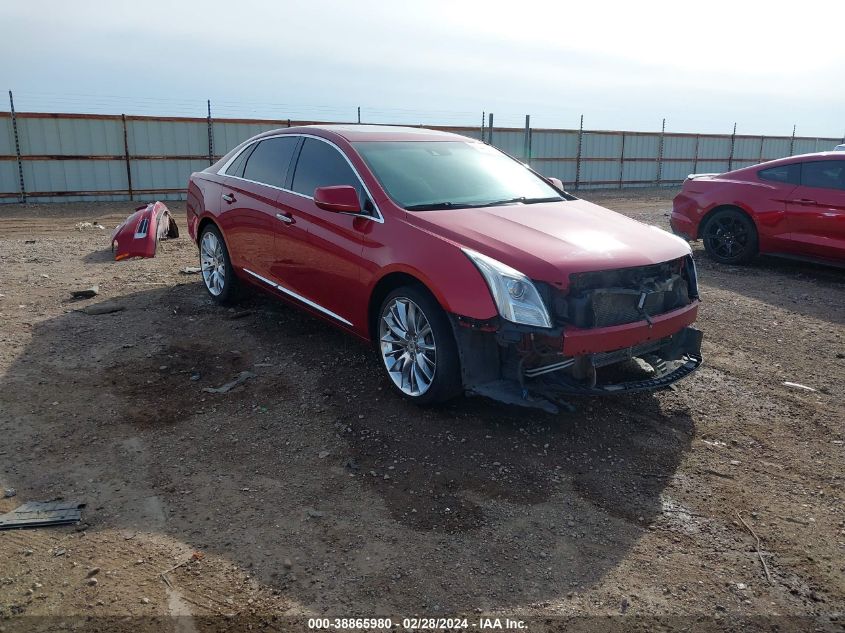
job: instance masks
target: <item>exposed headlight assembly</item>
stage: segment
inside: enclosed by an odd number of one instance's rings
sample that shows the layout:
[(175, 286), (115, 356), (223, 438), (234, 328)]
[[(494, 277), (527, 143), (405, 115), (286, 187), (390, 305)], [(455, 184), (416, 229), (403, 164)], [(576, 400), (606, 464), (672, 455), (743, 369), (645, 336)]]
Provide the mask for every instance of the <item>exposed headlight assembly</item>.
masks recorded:
[(476, 266), (486, 281), (501, 317), (515, 323), (546, 328), (552, 327), (548, 311), (532, 281), (520, 272), (496, 260), (464, 247), (463, 251)]

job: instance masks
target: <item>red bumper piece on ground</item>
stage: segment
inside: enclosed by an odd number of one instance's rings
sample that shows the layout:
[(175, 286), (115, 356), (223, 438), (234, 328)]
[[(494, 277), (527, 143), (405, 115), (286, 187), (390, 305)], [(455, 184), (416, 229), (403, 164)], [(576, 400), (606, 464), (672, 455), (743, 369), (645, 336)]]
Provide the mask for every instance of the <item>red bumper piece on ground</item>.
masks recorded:
[(116, 261), (134, 257), (155, 257), (158, 241), (179, 236), (178, 228), (167, 207), (160, 200), (140, 207), (116, 228), (112, 236), (112, 250)]

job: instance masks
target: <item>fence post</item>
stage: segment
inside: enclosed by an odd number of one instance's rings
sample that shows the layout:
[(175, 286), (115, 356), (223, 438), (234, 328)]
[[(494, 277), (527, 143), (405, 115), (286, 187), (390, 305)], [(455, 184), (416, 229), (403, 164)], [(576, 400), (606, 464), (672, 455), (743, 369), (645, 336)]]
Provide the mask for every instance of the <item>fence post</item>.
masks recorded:
[(20, 203), (26, 203), (26, 191), (23, 171), (18, 129), (13, 99), (13, 94), (11, 90), (9, 90), (10, 112), (15, 144), (16, 157), (19, 175), (20, 197)]
[(575, 178), (574, 189), (578, 190), (580, 183), (580, 175), (583, 132), (583, 123), (584, 117), (583, 113), (580, 117), (580, 122), (577, 146), (576, 163), (576, 174)]
[(214, 161), (213, 130), (213, 124), (211, 115), (210, 98), (207, 102), (207, 116), (208, 138), (208, 155), (209, 165), (213, 165)]
[(760, 147), (759, 154), (758, 163), (762, 163), (763, 161), (765, 136), (761, 136)]
[(661, 186), (662, 176), (663, 158), (665, 133), (666, 119), (663, 117), (661, 133), (659, 139), (657, 162), (656, 187)]
[(357, 108), (357, 123), (360, 124), (361, 124), (361, 108), (359, 105)]
[(730, 152), (728, 162), (728, 171), (732, 171), (732, 167), (733, 163), (735, 147), (736, 125), (736, 121), (734, 124), (733, 131), (731, 137), (731, 141)]
[(693, 173), (697, 173), (698, 162), (699, 154), (699, 150), (700, 134), (696, 134), (696, 135), (693, 164)]
[(485, 142), (485, 118), (486, 114), (483, 110), (482, 112), (481, 123), (481, 143)]
[(794, 154), (794, 147), (797, 124), (794, 124), (791, 138), (790, 147), (790, 153), (789, 151), (790, 156)]
[(488, 144), (493, 145), (493, 131), (494, 115), (491, 111), (488, 116)]
[(624, 174), (625, 146), (625, 134), (623, 131), (622, 136), (620, 158), (619, 181), (619, 189), (622, 189), (623, 185)]
[(526, 114), (525, 117), (524, 140), (524, 162), (527, 163), (530, 161), (530, 115)]
[(125, 164), (126, 168), (128, 189), (129, 200), (133, 201), (133, 188), (132, 179), (130, 158), (128, 142), (128, 136), (126, 120), (126, 114), (121, 115), (122, 120)]

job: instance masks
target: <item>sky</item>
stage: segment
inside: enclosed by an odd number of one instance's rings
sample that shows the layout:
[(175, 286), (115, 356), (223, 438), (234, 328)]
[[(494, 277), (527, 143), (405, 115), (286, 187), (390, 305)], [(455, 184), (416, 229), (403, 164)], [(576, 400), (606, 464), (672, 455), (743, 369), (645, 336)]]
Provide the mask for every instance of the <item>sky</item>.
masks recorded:
[(667, 131), (729, 134), (737, 123), (737, 133), (790, 135), (795, 124), (799, 136), (845, 137), (845, 1), (807, 1), (796, 3), (709, 0), (705, 2), (610, 2), (431, 0), (286, 1), (206, 0), (202, 2), (95, 0), (6, 2), (0, 3), (0, 87), (14, 92), (16, 110), (205, 116), (207, 98), (216, 117), (251, 117), (354, 121), (360, 105), (364, 122), (480, 125), (482, 112), (493, 112), (495, 125), (521, 127), (528, 113), (533, 127), (576, 128), (583, 113), (585, 129), (659, 130), (664, 117)]

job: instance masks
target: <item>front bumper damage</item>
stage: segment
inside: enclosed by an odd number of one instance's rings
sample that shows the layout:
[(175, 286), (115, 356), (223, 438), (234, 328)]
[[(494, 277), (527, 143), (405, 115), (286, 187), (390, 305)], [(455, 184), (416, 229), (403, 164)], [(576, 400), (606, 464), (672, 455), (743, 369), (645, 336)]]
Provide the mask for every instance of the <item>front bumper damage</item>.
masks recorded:
[[(702, 333), (688, 324), (695, 320), (698, 302), (665, 317), (657, 328), (654, 324), (630, 324), (619, 337), (619, 328), (600, 328), (592, 331), (589, 340), (582, 331), (577, 337), (578, 345), (567, 344), (567, 332), (562, 329), (552, 332), (496, 323), (474, 324), (457, 317), (453, 318), (462, 363), (464, 387), (469, 394), (484, 396), (509, 404), (539, 408), (552, 413), (573, 408), (567, 399), (573, 396), (606, 396), (664, 389), (692, 373), (702, 364), (701, 347)], [(607, 350), (607, 340), (623, 341), (625, 346)], [(569, 349), (583, 350), (591, 347), (604, 350), (570, 354)], [(629, 344), (636, 337), (638, 342)]]

